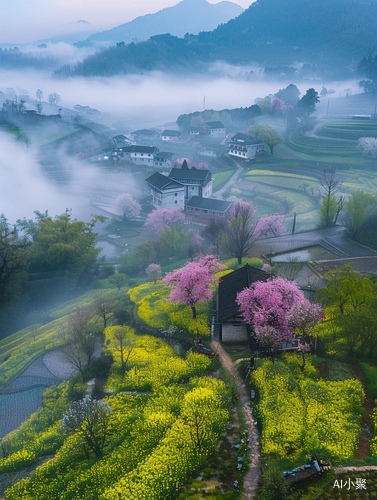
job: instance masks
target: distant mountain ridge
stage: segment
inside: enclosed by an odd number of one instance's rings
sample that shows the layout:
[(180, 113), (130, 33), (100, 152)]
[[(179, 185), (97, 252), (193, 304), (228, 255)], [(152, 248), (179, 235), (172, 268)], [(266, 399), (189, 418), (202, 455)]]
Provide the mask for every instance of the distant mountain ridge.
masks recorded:
[[(208, 63), (220, 60), (235, 64), (259, 63), (264, 66), (274, 66), (279, 68), (299, 62), (309, 64), (317, 73), (317, 77), (323, 78), (326, 73), (331, 75), (352, 74), (361, 58), (377, 50), (377, 0), (258, 0), (237, 17), (211, 31), (199, 33), (197, 40), (183, 39), (168, 35), (155, 36), (144, 42), (111, 48), (87, 59), (72, 68), (66, 67), (55, 72), (59, 76), (86, 75), (107, 75), (148, 70), (206, 70)], [(205, 0), (184, 0), (182, 4), (186, 2), (201, 2)]]
[(237, 16), (241, 14), (244, 9), (238, 5), (229, 1), (223, 1), (216, 4), (211, 4), (204, 0), (183, 0), (175, 6), (163, 9), (156, 13), (140, 16), (129, 22), (109, 30), (93, 34), (86, 40), (89, 42), (112, 42), (114, 43), (123, 41), (128, 43), (136, 39), (140, 41), (148, 39), (152, 36), (167, 33), (175, 36), (182, 37), (187, 33), (193, 34), (197, 34), (201, 31), (206, 31), (211, 30)]

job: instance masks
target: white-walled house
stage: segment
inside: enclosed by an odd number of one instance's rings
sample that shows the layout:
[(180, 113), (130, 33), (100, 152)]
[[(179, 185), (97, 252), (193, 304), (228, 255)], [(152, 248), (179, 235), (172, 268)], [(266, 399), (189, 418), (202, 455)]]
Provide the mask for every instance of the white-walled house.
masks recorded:
[(182, 132), (175, 130), (176, 131), (170, 130), (164, 130), (161, 135), (161, 140), (167, 142), (174, 138), (178, 138), (178, 139), (182, 136)]
[(184, 169), (180, 168), (172, 168), (168, 176), (183, 185), (185, 188), (185, 199), (188, 200), (193, 196), (197, 196), (205, 198), (212, 196), (212, 185), (213, 181), (211, 172), (208, 170)]
[(239, 158), (247, 159), (254, 158), (258, 152), (264, 152), (264, 144), (259, 144), (254, 141), (251, 136), (242, 133), (238, 133), (230, 139), (229, 145), (229, 149), (228, 154)]
[(180, 210), (184, 210), (185, 196), (185, 186), (167, 176), (157, 172), (156, 172), (146, 179), (146, 181), (149, 191), (152, 196), (152, 204), (157, 208), (169, 208), (167, 209), (175, 208)]
[(154, 167), (154, 158), (155, 154), (159, 152), (159, 148), (152, 146), (141, 146), (135, 145), (131, 146), (119, 148), (113, 151), (113, 156), (116, 161), (122, 158), (125, 158), (136, 164), (149, 166)]
[(208, 134), (211, 138), (218, 139), (224, 139), (226, 136), (226, 129), (223, 123), (219, 121), (209, 121), (204, 123), (204, 129)]

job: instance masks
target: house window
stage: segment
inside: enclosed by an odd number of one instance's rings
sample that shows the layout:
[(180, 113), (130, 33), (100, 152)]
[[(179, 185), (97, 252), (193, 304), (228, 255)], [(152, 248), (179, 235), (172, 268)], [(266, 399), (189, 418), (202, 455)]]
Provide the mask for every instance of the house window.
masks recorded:
[(177, 193), (175, 193), (175, 196), (177, 196)]
[(200, 219), (200, 215), (199, 214), (195, 214), (195, 218), (194, 216), (195, 219)]
[(191, 187), (191, 190), (194, 190), (194, 187)]
[(177, 200), (175, 200), (175, 204), (177, 204)]
[(141, 153), (141, 156), (143, 156), (143, 153)]
[(202, 219), (203, 221), (207, 221), (209, 219), (207, 217), (203, 216)]
[(204, 213), (208, 213), (208, 210), (204, 210)]

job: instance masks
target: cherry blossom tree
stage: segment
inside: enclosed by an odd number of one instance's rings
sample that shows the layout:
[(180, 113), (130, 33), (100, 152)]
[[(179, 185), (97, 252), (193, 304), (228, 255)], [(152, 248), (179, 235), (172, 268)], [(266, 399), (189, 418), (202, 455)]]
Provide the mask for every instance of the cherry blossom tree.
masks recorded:
[(138, 216), (141, 210), (141, 206), (137, 201), (133, 199), (132, 195), (128, 193), (124, 193), (119, 195), (113, 203), (112, 206), (117, 213), (123, 216), (123, 219), (132, 218)]
[(289, 314), (295, 303), (299, 301), (305, 300), (302, 291), (298, 289), (297, 285), (293, 282), (278, 277), (267, 280), (267, 282), (258, 282), (254, 283), (248, 288), (238, 293), (236, 300), (243, 315), (244, 321), (250, 325), (254, 330), (256, 337), (261, 343), (265, 347), (271, 348), (272, 351), (282, 343), (287, 342), (293, 342), (294, 328), (288, 319)]
[(254, 232), (254, 236), (258, 238), (267, 238), (277, 236), (281, 236), (286, 234), (286, 230), (282, 223), (284, 219), (285, 215), (274, 215), (269, 217), (261, 218), (256, 225)]
[(227, 217), (226, 238), (226, 248), (229, 253), (238, 260), (238, 264), (242, 264), (242, 257), (247, 256), (255, 240), (254, 232), (256, 224), (254, 217), (257, 208), (253, 206), (252, 202), (246, 202), (239, 198), (233, 205)]
[(199, 141), (195, 141), (192, 145), (193, 148), (197, 149), (201, 149), (202, 147), (200, 142)]
[(154, 210), (148, 214), (144, 227), (148, 228), (152, 230), (157, 233), (159, 233), (161, 229), (166, 230), (177, 224), (182, 224), (184, 221), (184, 215), (177, 209), (173, 209), (161, 208)]
[(158, 264), (151, 263), (148, 267), (147, 267), (145, 271), (149, 279), (154, 281), (154, 283), (162, 277), (162, 273), (161, 266)]
[(298, 329), (302, 335), (301, 341), (299, 349), (302, 353), (303, 363), (300, 370), (304, 370), (305, 366), (305, 352), (310, 351), (310, 346), (306, 343), (306, 338), (314, 327), (324, 319), (324, 313), (320, 305), (316, 303), (312, 303), (308, 300), (304, 298), (297, 301), (291, 309), (288, 315), (288, 321), (291, 326)]
[(179, 138), (176, 136), (172, 137), (171, 137), (168, 142), (173, 143), (177, 143), (179, 142)]
[(219, 263), (217, 257), (213, 255), (207, 255), (198, 257), (181, 268), (169, 273), (163, 280), (166, 284), (171, 287), (171, 292), (169, 300), (189, 305), (192, 309), (193, 313), (193, 319), (196, 319), (196, 302), (205, 302), (212, 299), (213, 292), (217, 285), (218, 279), (214, 274), (226, 267)]

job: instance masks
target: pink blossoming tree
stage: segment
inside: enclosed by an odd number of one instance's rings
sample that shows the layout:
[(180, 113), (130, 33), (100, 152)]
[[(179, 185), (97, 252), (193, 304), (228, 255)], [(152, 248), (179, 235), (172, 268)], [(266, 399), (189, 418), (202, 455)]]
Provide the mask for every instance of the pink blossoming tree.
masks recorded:
[(218, 279), (214, 274), (226, 267), (219, 263), (217, 257), (213, 255), (207, 255), (198, 257), (181, 268), (170, 273), (162, 280), (171, 288), (171, 292), (169, 300), (189, 305), (192, 309), (193, 313), (193, 319), (196, 319), (196, 302), (206, 302), (212, 298), (213, 292), (217, 285)]
[(309, 351), (310, 347), (306, 341), (313, 328), (324, 319), (324, 313), (320, 305), (316, 303), (312, 303), (308, 300), (304, 298), (296, 302), (291, 309), (288, 315), (288, 321), (291, 326), (299, 330), (302, 336), (299, 348), (302, 354), (303, 363), (300, 370), (304, 370), (305, 366), (305, 352)]
[(156, 282), (156, 281), (161, 279), (162, 275), (162, 270), (160, 265), (152, 263), (147, 267), (145, 271), (149, 279), (154, 281), (155, 284)]
[(132, 195), (128, 193), (124, 193), (119, 195), (113, 203), (112, 206), (116, 212), (120, 215), (122, 215), (124, 220), (128, 218), (132, 218), (138, 216), (141, 210), (141, 206), (137, 201), (133, 199)]
[(177, 224), (182, 224), (184, 221), (184, 215), (177, 209), (173, 209), (162, 208), (154, 210), (148, 214), (144, 227), (148, 228), (155, 232), (155, 233), (159, 233), (161, 229), (166, 230), (172, 227)]
[(256, 225), (254, 232), (254, 236), (257, 238), (267, 238), (277, 236), (281, 236), (286, 234), (286, 230), (282, 223), (284, 219), (285, 215), (275, 215), (267, 217), (261, 218)]
[(258, 282), (254, 283), (248, 288), (238, 293), (236, 299), (245, 322), (253, 327), (256, 337), (261, 343), (264, 346), (272, 349), (272, 351), (282, 343), (293, 341), (294, 329), (288, 320), (288, 316), (293, 306), (297, 301), (304, 300), (303, 292), (299, 290), (296, 284), (279, 277), (270, 279), (266, 282)]

